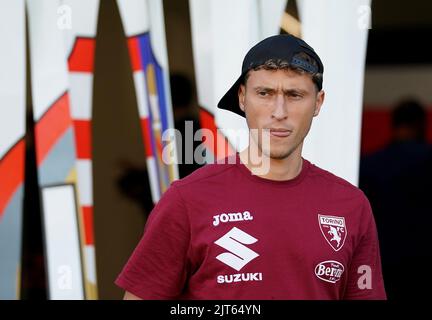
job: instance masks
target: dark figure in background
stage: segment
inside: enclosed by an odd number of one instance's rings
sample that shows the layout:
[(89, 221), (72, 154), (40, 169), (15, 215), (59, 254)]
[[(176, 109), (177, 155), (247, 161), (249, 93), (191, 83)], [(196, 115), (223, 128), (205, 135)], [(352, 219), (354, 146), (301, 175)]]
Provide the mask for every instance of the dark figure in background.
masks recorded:
[[(191, 82), (188, 77), (180, 73), (175, 73), (170, 76), (170, 81), (172, 101), (175, 122), (174, 126), (181, 134), (181, 141), (177, 140), (177, 148), (180, 162), (178, 166), (179, 172), (179, 177), (182, 178), (188, 175), (203, 165), (200, 158), (198, 163), (192, 154), (202, 142), (202, 137), (197, 130), (201, 129), (199, 121), (192, 108), (193, 87)], [(186, 155), (194, 162), (191, 163), (186, 163)], [(193, 148), (192, 150), (186, 146), (189, 146)], [(194, 138), (197, 133), (196, 140)]]
[(150, 212), (151, 212), (154, 206), (153, 201), (151, 196), (151, 192), (148, 173), (146, 168), (139, 167), (127, 161), (123, 161), (118, 165), (123, 168), (123, 172), (117, 180), (117, 185), (120, 190), (122, 194), (140, 206), (146, 218)]
[(376, 220), (380, 242), (384, 281), (389, 300), (416, 299), (425, 297), (422, 293), (429, 293), (432, 282), (430, 275), (429, 263), (432, 259), (432, 251), (429, 233), (432, 227), (432, 203), (429, 198), (432, 191), (432, 167), (431, 146), (426, 143), (426, 113), (423, 107), (417, 102), (413, 100), (406, 100), (397, 105), (392, 114), (392, 141), (383, 149), (363, 158), (360, 167), (360, 187), (366, 194), (370, 200)]

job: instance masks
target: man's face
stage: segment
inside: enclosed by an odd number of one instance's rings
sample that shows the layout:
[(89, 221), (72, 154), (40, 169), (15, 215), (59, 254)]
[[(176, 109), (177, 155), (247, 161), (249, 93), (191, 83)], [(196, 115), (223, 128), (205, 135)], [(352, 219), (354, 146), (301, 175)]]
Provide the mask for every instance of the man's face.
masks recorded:
[[(246, 85), (241, 85), (239, 92), (239, 103), (241, 108), (245, 113), (249, 129), (259, 129), (251, 132), (252, 142), (267, 156), (274, 159), (282, 159), (286, 158), (301, 147), (304, 139), (309, 131), (313, 117), (317, 116), (324, 99), (324, 91), (318, 92), (309, 74), (299, 74), (291, 70), (262, 70), (250, 71)], [(270, 139), (263, 140), (261, 134)], [(270, 141), (269, 145), (262, 142)], [(258, 130), (258, 135), (252, 132)]]

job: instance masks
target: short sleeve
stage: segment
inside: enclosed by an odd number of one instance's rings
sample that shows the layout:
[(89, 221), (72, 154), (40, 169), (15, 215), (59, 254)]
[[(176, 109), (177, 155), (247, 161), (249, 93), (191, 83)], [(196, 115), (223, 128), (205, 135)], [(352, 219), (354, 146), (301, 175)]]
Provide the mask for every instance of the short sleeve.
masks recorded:
[(163, 195), (151, 213), (145, 227), (143, 236), (130, 258), (115, 282), (118, 286), (143, 299), (174, 299), (181, 294), (187, 277), (187, 257), (190, 240), (190, 228), (187, 210), (177, 187), (173, 184)]
[(348, 282), (346, 290), (344, 295), (344, 299), (383, 300), (387, 299), (384, 286), (382, 271), (379, 245), (377, 229), (371, 207), (368, 200), (364, 195), (364, 200), (361, 218), (361, 234), (357, 245), (355, 248), (349, 269)]

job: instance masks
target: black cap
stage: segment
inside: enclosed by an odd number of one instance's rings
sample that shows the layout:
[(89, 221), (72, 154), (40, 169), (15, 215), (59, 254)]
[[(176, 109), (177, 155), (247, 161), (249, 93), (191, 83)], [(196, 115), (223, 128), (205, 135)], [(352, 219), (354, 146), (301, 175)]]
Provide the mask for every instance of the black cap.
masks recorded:
[[(226, 109), (242, 116), (246, 116), (240, 108), (238, 100), (238, 91), (240, 86), (243, 82), (244, 77), (248, 71), (261, 65), (270, 59), (279, 60), (283, 60), (289, 62), (291, 66), (300, 68), (311, 74), (323, 73), (324, 69), (323, 65), (319, 57), (315, 52), (313, 48), (308, 45), (305, 41), (289, 34), (282, 34), (269, 37), (261, 41), (249, 50), (243, 61), (242, 68), (242, 72), (240, 76), (234, 84), (220, 100), (217, 107), (221, 109)], [(302, 52), (308, 55), (317, 62), (318, 67), (311, 65), (309, 62), (294, 56)], [(317, 85), (321, 91), (322, 82)]]

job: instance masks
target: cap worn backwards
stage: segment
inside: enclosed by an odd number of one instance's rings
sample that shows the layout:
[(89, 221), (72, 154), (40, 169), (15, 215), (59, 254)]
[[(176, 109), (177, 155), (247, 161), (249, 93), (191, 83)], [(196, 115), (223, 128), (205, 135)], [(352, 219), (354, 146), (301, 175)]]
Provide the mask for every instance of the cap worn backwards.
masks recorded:
[[(292, 35), (286, 34), (269, 37), (258, 43), (249, 50), (243, 61), (241, 74), (237, 80), (233, 85), (221, 99), (218, 104), (218, 108), (228, 110), (245, 117), (244, 112), (239, 108), (238, 95), (239, 86), (243, 83), (243, 79), (248, 71), (264, 64), (269, 60), (280, 60), (287, 61), (291, 66), (299, 68), (311, 74), (319, 73), (323, 74), (324, 68), (320, 58), (315, 52), (313, 48), (309, 46), (306, 42)], [(305, 53), (317, 62), (317, 66), (311, 64), (307, 61), (297, 56), (300, 53)], [(322, 85), (322, 82), (318, 84), (320, 90)]]

